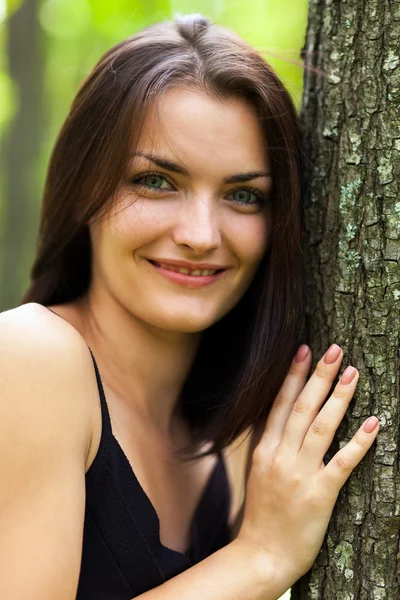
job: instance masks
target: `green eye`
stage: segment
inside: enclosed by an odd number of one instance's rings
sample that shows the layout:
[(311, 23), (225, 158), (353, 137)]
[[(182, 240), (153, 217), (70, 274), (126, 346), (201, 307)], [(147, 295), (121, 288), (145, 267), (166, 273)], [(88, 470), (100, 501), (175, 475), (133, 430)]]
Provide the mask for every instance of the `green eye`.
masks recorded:
[(250, 189), (244, 189), (237, 189), (232, 192), (232, 199), (236, 202), (240, 204), (256, 204), (261, 203), (262, 199), (260, 194)]
[(166, 179), (160, 175), (156, 174), (148, 174), (135, 181), (149, 188), (158, 189), (170, 189), (170, 185)]

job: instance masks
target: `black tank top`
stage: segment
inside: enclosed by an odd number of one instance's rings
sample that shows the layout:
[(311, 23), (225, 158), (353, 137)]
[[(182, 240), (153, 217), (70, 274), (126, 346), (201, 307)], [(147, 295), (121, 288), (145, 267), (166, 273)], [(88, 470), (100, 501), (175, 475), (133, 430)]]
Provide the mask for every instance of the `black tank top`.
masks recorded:
[(149, 498), (140, 484), (127, 458), (113, 433), (106, 400), (97, 364), (91, 351), (100, 396), (102, 419), (101, 439), (97, 454), (86, 475), (86, 498), (81, 569), (76, 600), (129, 600), (159, 585), (215, 552), (229, 542), (228, 518), (230, 509), (230, 493), (227, 475), (222, 455), (220, 455), (195, 512), (191, 525), (191, 537), (190, 546), (184, 554), (168, 548), (160, 542), (160, 525), (158, 516)]

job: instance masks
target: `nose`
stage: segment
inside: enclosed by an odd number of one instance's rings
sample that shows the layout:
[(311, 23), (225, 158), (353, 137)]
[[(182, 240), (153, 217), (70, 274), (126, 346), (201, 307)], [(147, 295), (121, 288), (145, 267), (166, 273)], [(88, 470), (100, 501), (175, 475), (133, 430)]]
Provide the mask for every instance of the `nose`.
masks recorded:
[(221, 243), (220, 223), (218, 221), (218, 217), (216, 204), (214, 198), (208, 198), (204, 195), (199, 195), (184, 200), (176, 216), (173, 232), (174, 241), (177, 245), (189, 247), (198, 255), (204, 255), (219, 247)]

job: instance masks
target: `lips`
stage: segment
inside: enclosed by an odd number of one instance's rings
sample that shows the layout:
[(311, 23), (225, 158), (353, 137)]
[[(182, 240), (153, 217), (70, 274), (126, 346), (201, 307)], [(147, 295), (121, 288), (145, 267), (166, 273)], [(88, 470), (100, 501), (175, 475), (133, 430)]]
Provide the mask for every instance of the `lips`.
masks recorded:
[(158, 274), (172, 282), (179, 285), (190, 288), (198, 288), (209, 285), (215, 282), (223, 276), (227, 269), (219, 269), (215, 270), (209, 269), (195, 269), (191, 270), (181, 266), (158, 262), (153, 260), (147, 259), (147, 262), (155, 269)]
[(192, 269), (186, 267), (174, 265), (169, 263), (150, 260), (148, 261), (153, 264), (164, 269), (182, 274), (196, 277), (197, 276), (201, 276), (201, 277), (213, 275), (222, 270), (223, 269), (202, 269), (198, 268)]

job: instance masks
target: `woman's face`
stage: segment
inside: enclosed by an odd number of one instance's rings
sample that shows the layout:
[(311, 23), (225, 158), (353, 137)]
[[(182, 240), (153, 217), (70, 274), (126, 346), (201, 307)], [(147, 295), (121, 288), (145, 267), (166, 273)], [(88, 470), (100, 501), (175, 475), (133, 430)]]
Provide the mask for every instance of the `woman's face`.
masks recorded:
[[(199, 332), (214, 324), (234, 307), (247, 289), (266, 250), (270, 226), (269, 196), (272, 188), (272, 174), (267, 152), (258, 121), (250, 106), (244, 101), (236, 99), (222, 101), (194, 89), (173, 88), (167, 91), (146, 118), (139, 141), (131, 160), (125, 181), (121, 183), (111, 215), (91, 227), (93, 251), (93, 287), (102, 286), (102, 292), (115, 300), (134, 316), (156, 327), (175, 332)], [(177, 273), (177, 268), (191, 269), (185, 273)]]

